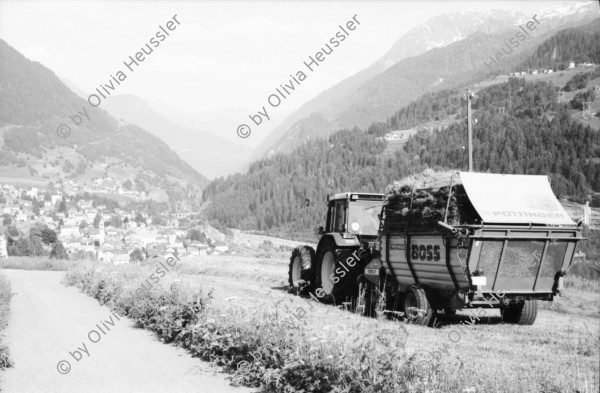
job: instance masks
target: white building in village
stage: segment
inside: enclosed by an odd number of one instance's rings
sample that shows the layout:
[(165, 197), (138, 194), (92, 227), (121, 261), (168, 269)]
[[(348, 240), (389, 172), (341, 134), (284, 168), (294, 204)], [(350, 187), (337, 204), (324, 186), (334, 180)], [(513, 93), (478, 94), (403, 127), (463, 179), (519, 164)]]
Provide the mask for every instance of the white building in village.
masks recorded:
[(62, 225), (60, 231), (60, 235), (62, 238), (73, 237), (79, 237), (80, 235), (80, 231), (78, 226), (74, 225)]

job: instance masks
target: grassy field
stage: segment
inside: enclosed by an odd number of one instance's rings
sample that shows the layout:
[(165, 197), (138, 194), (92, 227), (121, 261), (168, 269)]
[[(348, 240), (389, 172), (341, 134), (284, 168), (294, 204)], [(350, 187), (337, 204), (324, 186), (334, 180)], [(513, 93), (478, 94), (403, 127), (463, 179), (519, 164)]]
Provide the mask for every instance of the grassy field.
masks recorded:
[(19, 257), (11, 256), (11, 257), (0, 259), (0, 268), (26, 270), (44, 270), (65, 271), (71, 268), (83, 266), (91, 266), (95, 263), (91, 261), (71, 260), (63, 260), (35, 257)]
[[(10, 283), (4, 276), (0, 275), (0, 334), (1, 334), (8, 324), (10, 316), (10, 304), (12, 293)], [(0, 336), (0, 369), (4, 369), (13, 366), (12, 362), (10, 358), (9, 350), (2, 342), (2, 337)]]
[[(490, 391), (509, 392), (565, 392), (569, 391), (598, 392), (600, 333), (600, 293), (598, 284), (575, 278), (567, 278), (566, 288), (562, 296), (556, 298), (553, 303), (543, 302), (536, 324), (529, 327), (502, 324), (499, 311), (488, 309), (476, 325), (468, 325), (469, 315), (477, 315), (474, 311), (460, 312), (454, 317), (440, 320), (440, 327), (436, 329), (407, 325), (406, 355), (426, 374), (439, 368), (452, 380), (448, 392), (461, 387), (465, 389), (474, 388), (476, 392)], [(196, 276), (185, 274), (182, 279), (198, 286), (214, 288), (214, 299), (211, 306), (225, 310), (240, 308), (256, 309), (274, 308), (274, 302), (293, 310), (299, 307), (308, 308), (305, 300), (285, 293), (287, 281), (287, 259), (251, 262), (221, 258), (208, 258), (196, 265), (203, 273)], [(316, 332), (327, 330), (339, 331), (342, 336), (360, 322), (362, 334), (367, 335), (375, 322), (329, 306), (317, 304), (303, 320), (307, 331)], [(376, 325), (384, 325), (398, 323), (381, 320)]]
[[(240, 364), (240, 359), (208, 356), (214, 349), (206, 348), (201, 340), (196, 342), (203, 350), (189, 349), (194, 353), (221, 366), (232, 374), (232, 383), (260, 387), (266, 391), (341, 391), (482, 392), (597, 392), (599, 387), (600, 309), (600, 289), (597, 283), (569, 277), (562, 295), (551, 303), (543, 302), (534, 326), (518, 326), (503, 324), (498, 310), (459, 312), (456, 316), (439, 319), (436, 328), (421, 327), (384, 319), (367, 319), (338, 307), (324, 305), (287, 293), (287, 258), (261, 259), (237, 256), (208, 256), (179, 262), (155, 285), (166, 289), (187, 288), (192, 291), (199, 288), (210, 295), (197, 326), (215, 326), (224, 336), (231, 335), (253, 349), (252, 356)], [(152, 266), (130, 266), (120, 267), (104, 266), (105, 273), (122, 279), (132, 291), (156, 269)], [(264, 359), (275, 354), (281, 355), (276, 367)], [(320, 385), (316, 382), (324, 378), (331, 382), (330, 386)], [(310, 380), (312, 384), (304, 385), (298, 380)], [(470, 317), (481, 317), (474, 325)], [(299, 370), (301, 364), (311, 367)]]
[[(37, 187), (44, 190), (50, 181), (58, 184), (64, 174), (62, 169), (67, 161), (76, 167), (85, 158), (74, 149), (66, 147), (56, 147), (51, 150), (47, 150), (41, 159), (24, 153), (17, 153), (16, 155), (26, 161), (27, 165), (23, 167), (19, 167), (15, 164), (0, 166), (0, 182), (22, 187)], [(108, 172), (113, 180), (121, 182), (135, 177), (139, 171), (135, 167), (122, 163), (119, 159), (109, 158), (101, 162), (87, 162), (86, 173), (74, 175), (75, 171), (71, 172), (65, 177), (70, 178), (74, 176), (82, 184), (90, 184), (95, 178), (102, 178)], [(168, 194), (159, 187), (147, 185), (150, 197), (159, 202), (168, 201)], [(110, 193), (97, 193), (101, 196), (107, 196), (117, 201), (126, 203), (132, 201), (131, 197), (119, 194), (115, 191)], [(0, 146), (2, 142), (2, 129), (0, 129)], [(113, 165), (107, 170), (106, 168), (108, 164)], [(174, 177), (170, 181), (178, 181)], [(35, 172), (31, 173), (30, 168)]]

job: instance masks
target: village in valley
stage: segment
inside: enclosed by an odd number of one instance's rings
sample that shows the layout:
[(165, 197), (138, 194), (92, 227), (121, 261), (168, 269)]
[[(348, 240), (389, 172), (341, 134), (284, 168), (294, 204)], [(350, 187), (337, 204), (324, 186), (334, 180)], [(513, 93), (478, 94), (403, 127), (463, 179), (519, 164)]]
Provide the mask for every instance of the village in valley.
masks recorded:
[[(178, 257), (213, 255), (235, 253), (225, 242), (225, 235), (207, 223), (197, 221), (194, 213), (177, 212), (173, 214), (159, 213), (150, 214), (147, 210), (129, 210), (97, 202), (98, 198), (88, 192), (95, 190), (85, 188), (86, 194), (76, 193), (72, 184), (65, 182), (62, 191), (54, 190), (53, 184), (46, 190), (33, 187), (26, 188), (7, 184), (0, 185), (0, 205), (4, 236), (0, 236), (0, 257), (13, 256), (41, 256), (64, 252), (68, 258), (84, 258), (119, 264), (172, 254)], [(133, 200), (144, 200), (144, 195), (128, 195)]]
[[(152, 212), (140, 202), (138, 209), (124, 209), (113, 201), (97, 196), (104, 189), (98, 189), (98, 184), (80, 184), (76, 179), (63, 182), (60, 192), (51, 181), (46, 189), (34, 187), (21, 187), (9, 184), (0, 185), (0, 208), (2, 212), (2, 226), (4, 236), (0, 236), (0, 258), (11, 256), (48, 256), (52, 258), (89, 259), (118, 264), (142, 261), (171, 254), (180, 258), (211, 255), (253, 254), (260, 250), (285, 251), (294, 248), (298, 243), (291, 240), (264, 236), (259, 233), (243, 232), (237, 229), (217, 229), (194, 212)], [(562, 206), (576, 222), (582, 221), (585, 225), (596, 227), (600, 219), (597, 209), (591, 209), (588, 203), (582, 205), (561, 199)], [(144, 193), (124, 190), (118, 186), (115, 192), (135, 202), (148, 201)]]

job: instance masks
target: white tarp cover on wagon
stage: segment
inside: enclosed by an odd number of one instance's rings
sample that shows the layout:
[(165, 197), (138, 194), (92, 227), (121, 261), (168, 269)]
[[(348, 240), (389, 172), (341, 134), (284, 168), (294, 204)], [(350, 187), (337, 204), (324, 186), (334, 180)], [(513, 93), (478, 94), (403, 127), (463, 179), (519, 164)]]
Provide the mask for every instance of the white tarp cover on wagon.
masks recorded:
[(575, 224), (558, 201), (551, 189), (547, 176), (527, 175), (508, 175), (483, 173), (461, 172), (460, 177), (469, 199), (484, 223), (521, 224), (574, 225)]

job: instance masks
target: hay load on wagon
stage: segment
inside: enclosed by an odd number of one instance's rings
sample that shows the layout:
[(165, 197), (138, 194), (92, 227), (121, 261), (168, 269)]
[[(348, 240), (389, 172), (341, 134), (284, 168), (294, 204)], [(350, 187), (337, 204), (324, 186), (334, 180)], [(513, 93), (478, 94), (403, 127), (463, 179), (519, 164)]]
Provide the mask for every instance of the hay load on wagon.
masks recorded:
[(420, 174), (417, 174), (395, 182), (387, 187), (385, 193), (385, 228), (390, 229), (397, 229), (421, 227), (437, 226), (438, 221), (444, 221), (446, 215), (448, 225), (453, 225), (481, 223), (481, 219), (470, 201), (462, 184), (459, 173), (455, 171), (436, 172), (432, 170), (427, 170)]

